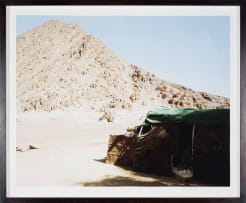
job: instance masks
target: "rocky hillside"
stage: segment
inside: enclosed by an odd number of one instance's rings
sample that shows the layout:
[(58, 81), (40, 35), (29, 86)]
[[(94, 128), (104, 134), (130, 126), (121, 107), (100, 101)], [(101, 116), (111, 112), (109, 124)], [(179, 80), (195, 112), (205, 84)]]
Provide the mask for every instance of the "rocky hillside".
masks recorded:
[(17, 37), (16, 41), (17, 55), (17, 105), (18, 111), (51, 111), (57, 109), (80, 108), (87, 108), (97, 111), (112, 111), (122, 109), (129, 109), (140, 108), (147, 106), (182, 107), (207, 108), (220, 108), (229, 107), (229, 99), (208, 94), (203, 92), (198, 92), (188, 88), (159, 79), (154, 75), (137, 66), (129, 64), (117, 56), (105, 45), (98, 39), (83, 30), (76, 24), (72, 23), (66, 24), (57, 20), (51, 20)]

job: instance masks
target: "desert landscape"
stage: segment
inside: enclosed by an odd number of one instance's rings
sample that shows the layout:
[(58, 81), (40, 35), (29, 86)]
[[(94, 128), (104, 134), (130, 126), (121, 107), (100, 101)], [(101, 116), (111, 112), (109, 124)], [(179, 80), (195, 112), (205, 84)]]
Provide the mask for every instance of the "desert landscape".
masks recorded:
[(172, 178), (140, 173), (108, 164), (103, 162), (107, 152), (109, 134), (123, 134), (128, 127), (133, 127), (142, 123), (148, 111), (156, 107), (186, 107), (200, 109), (230, 108), (230, 102), (227, 98), (193, 90), (187, 87), (169, 82), (167, 77), (165, 81), (135, 64), (130, 64), (113, 53), (103, 42), (86, 32), (76, 23), (64, 23), (58, 20), (50, 20), (37, 27), (26, 32), (16, 38), (17, 59), (16, 64), (16, 99), (17, 103), (16, 138), (17, 185), (28, 186), (143, 186), (198, 185), (194, 182), (185, 183)]

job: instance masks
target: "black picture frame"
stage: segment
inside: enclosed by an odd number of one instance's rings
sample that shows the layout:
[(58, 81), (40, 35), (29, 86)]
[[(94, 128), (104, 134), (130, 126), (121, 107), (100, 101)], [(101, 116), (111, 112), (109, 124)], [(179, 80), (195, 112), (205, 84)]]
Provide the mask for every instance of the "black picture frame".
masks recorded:
[[(1, 167), (0, 174), (0, 202), (13, 203), (31, 203), (36, 202), (40, 203), (47, 202), (69, 202), (73, 203), (82, 202), (109, 202), (113, 201), (122, 202), (164, 202), (220, 202), (246, 202), (246, 170), (245, 172), (246, 158), (245, 156), (246, 152), (246, 137), (245, 133), (246, 127), (246, 109), (244, 109), (246, 102), (246, 79), (246, 0), (170, 0), (104, 0), (64, 0), (60, 1), (56, 0), (38, 0), (34, 2), (33, 0), (4, 0), (1, 2), (0, 15), (0, 41), (1, 45), (0, 56), (0, 163)], [(6, 195), (6, 7), (10, 5), (85, 5), (200, 5), (222, 6), (229, 5), (236, 5), (240, 6), (240, 105), (241, 107), (240, 114), (240, 178), (241, 182), (240, 187), (240, 198), (197, 198), (165, 198), (161, 199), (157, 198), (127, 198), (123, 199), (115, 198), (105, 198), (101, 199), (87, 198), (7, 198)]]

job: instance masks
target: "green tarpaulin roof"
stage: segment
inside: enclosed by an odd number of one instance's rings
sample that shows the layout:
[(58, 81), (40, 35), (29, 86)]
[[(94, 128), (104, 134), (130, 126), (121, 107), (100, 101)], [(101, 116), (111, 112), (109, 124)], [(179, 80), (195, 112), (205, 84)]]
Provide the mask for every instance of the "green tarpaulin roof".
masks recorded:
[(158, 108), (148, 112), (147, 116), (145, 120), (145, 124), (150, 124), (171, 123), (181, 123), (195, 125), (228, 125), (230, 122), (230, 110), (228, 109), (203, 109), (201, 110), (189, 108)]

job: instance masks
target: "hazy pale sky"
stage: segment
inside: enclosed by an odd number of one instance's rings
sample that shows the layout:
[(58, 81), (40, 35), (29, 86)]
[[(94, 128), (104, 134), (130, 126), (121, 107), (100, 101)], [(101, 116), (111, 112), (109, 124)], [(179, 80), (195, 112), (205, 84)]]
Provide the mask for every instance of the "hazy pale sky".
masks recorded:
[(85, 30), (98, 38), (119, 56), (130, 63), (139, 66), (165, 80), (187, 86), (193, 89), (223, 96), (229, 97), (230, 77), (230, 18), (226, 16), (182, 16), (178, 17), (168, 16), (149, 17), (119, 16), (38, 16), (17, 16), (16, 21), (16, 34), (18, 35), (41, 24), (50, 19), (58, 19), (66, 23), (73, 22), (78, 23)]

